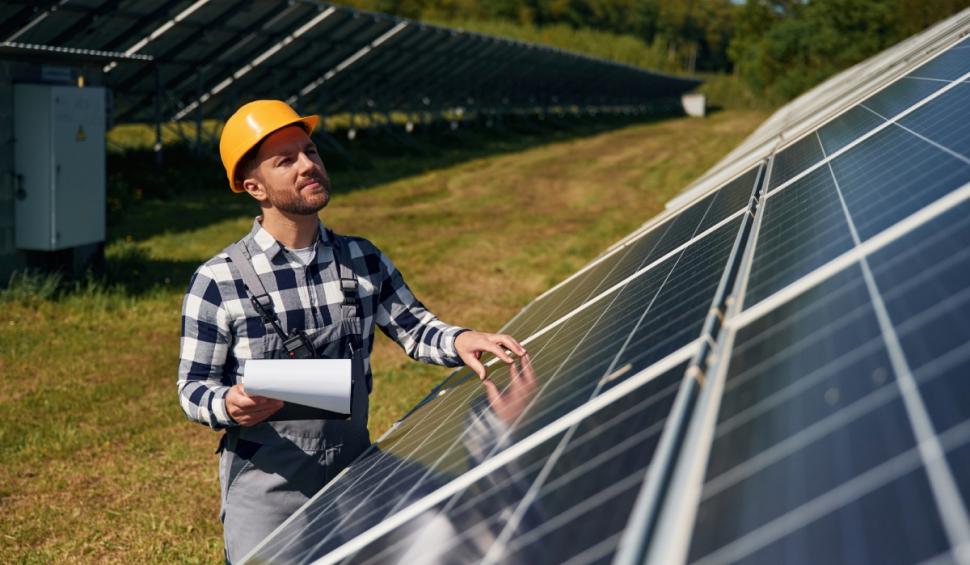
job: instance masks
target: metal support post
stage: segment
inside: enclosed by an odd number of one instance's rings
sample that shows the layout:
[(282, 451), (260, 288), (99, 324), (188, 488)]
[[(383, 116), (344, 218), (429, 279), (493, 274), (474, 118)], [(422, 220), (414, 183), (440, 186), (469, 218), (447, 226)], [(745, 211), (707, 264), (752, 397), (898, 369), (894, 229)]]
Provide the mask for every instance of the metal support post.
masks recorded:
[(161, 167), (163, 163), (163, 155), (162, 150), (163, 146), (162, 127), (162, 91), (160, 69), (156, 64), (154, 71), (155, 79), (155, 94), (154, 99), (155, 121), (155, 141), (154, 148), (156, 166)]

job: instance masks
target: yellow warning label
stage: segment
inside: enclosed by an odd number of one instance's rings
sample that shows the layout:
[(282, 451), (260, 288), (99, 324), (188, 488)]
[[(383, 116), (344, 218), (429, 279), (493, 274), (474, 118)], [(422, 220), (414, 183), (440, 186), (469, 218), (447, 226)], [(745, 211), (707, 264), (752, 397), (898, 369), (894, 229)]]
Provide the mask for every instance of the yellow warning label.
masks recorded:
[(82, 125), (79, 125), (75, 138), (77, 142), (82, 142), (86, 140), (86, 135), (85, 133)]

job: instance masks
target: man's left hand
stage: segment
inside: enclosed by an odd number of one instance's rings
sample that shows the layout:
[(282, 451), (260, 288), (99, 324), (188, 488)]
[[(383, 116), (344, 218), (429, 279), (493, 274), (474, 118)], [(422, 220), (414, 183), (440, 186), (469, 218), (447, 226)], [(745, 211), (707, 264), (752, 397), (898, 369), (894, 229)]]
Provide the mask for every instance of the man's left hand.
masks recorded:
[(455, 341), (455, 348), (462, 361), (483, 380), (487, 377), (487, 371), (480, 359), (483, 353), (491, 353), (508, 365), (514, 362), (508, 351), (520, 357), (526, 354), (526, 350), (513, 337), (502, 334), (493, 334), (473, 331), (469, 331), (460, 334)]

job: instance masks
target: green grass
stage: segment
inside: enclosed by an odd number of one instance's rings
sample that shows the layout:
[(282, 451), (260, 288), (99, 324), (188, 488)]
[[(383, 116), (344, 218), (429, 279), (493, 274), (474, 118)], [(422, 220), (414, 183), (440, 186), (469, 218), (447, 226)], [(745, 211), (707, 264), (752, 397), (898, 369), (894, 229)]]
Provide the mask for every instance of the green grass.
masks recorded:
[[(9, 562), (218, 562), (221, 556), (215, 433), (185, 420), (177, 404), (175, 385), (181, 296), (192, 268), (250, 229), (252, 204), (227, 190), (192, 186), (165, 199), (149, 198), (130, 203), (112, 221), (107, 282), (81, 282), (58, 286), (44, 277), (27, 277), (0, 294), (0, 554)], [(419, 297), (445, 321), (494, 331), (537, 294), (568, 275), (663, 208), (665, 202), (730, 150), (766, 116), (762, 112), (722, 111), (705, 120), (679, 118), (603, 132), (553, 136), (555, 142), (522, 144), (510, 141), (489, 151), (446, 149), (373, 161), (370, 168), (334, 170), (335, 199), (322, 216), (335, 230), (370, 237), (394, 259)], [(375, 379), (370, 426), (375, 437), (447, 374), (447, 369), (418, 365), (381, 335), (374, 354)], [(177, 171), (188, 179), (196, 178), (196, 169)], [(125, 180), (135, 187), (139, 181), (134, 174)]]

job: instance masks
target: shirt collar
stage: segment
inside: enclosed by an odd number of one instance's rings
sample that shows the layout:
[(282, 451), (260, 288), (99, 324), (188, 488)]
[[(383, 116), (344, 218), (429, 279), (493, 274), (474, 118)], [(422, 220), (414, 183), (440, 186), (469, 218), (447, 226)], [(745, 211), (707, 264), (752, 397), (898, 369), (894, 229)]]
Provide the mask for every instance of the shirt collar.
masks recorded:
[[(261, 223), (262, 217), (258, 215), (254, 220), (252, 229), (249, 235), (250, 240), (253, 242), (255, 250), (262, 251), (268, 258), (272, 259), (283, 250), (283, 246), (267, 231), (262, 227)], [(334, 244), (330, 233), (326, 228), (322, 220), (319, 220), (319, 225), (317, 243), (330, 247)]]

